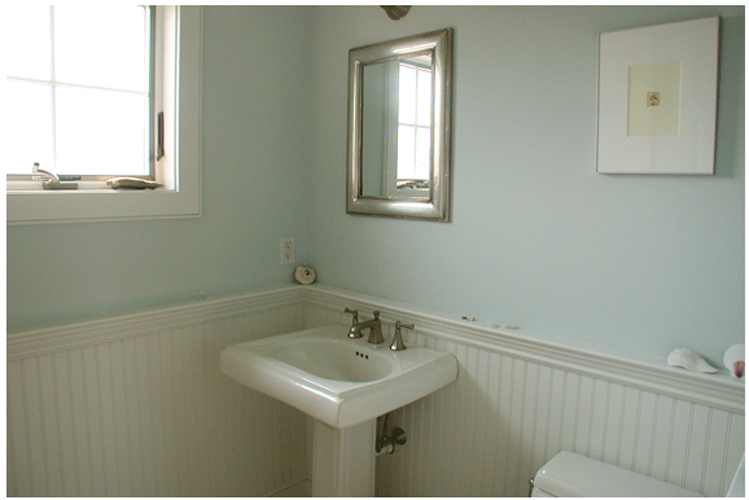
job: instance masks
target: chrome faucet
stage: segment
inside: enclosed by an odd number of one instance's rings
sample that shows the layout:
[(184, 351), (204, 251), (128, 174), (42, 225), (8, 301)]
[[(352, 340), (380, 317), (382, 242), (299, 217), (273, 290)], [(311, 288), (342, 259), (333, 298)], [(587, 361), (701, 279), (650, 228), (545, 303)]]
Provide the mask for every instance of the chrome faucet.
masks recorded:
[(380, 344), (384, 342), (384, 338), (382, 332), (381, 320), (379, 318), (380, 311), (373, 311), (374, 318), (368, 321), (358, 322), (358, 312), (346, 308), (345, 312), (353, 314), (354, 316), (351, 327), (348, 334), (348, 338), (358, 338), (362, 337), (362, 330), (369, 329), (369, 335), (367, 342), (374, 344)]
[(402, 339), (401, 329), (405, 328), (413, 330), (415, 324), (406, 324), (398, 320), (395, 323), (395, 331), (390, 349), (394, 351), (398, 351), (405, 350), (406, 347)]
[(351, 326), (354, 327), (358, 322), (358, 312), (357, 310), (349, 309), (347, 306), (344, 310), (345, 315), (346, 314), (352, 314), (352, 321)]

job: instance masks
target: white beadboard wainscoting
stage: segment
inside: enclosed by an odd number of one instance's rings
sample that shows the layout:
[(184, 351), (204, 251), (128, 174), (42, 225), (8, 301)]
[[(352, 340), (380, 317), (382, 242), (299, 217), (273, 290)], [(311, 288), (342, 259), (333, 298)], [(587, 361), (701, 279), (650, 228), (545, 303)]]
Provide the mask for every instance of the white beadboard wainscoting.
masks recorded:
[(389, 339), (395, 319), (415, 324), (415, 332), (404, 331), (408, 342), (452, 352), (460, 362), (457, 382), (394, 413), (393, 424), (403, 427), (409, 437), (405, 446), (377, 459), (377, 496), (528, 496), (530, 478), (539, 467), (561, 450), (569, 450), (712, 496), (724, 496), (744, 451), (744, 383), (727, 376), (708, 376), (666, 366), (665, 356), (620, 355), (614, 350), (541, 334), (461, 321), (459, 317), (392, 301), (320, 286), (307, 293), (307, 327), (351, 320), (340, 312), (346, 307), (354, 307), (366, 319), (372, 310), (380, 310)]
[(348, 323), (343, 307), (357, 308), (364, 319), (379, 308), (389, 338), (395, 319), (415, 323), (415, 332), (405, 332), (407, 343), (431, 346), (454, 353), (460, 364), (457, 382), (393, 414), (393, 423), (407, 430), (408, 444), (377, 460), (377, 494), (384, 496), (523, 496), (528, 494), (528, 480), (536, 469), (560, 450), (570, 450), (713, 496), (724, 494), (744, 450), (744, 384), (728, 377), (694, 374), (665, 366), (665, 357), (628, 355), (542, 334), (464, 321), (442, 312), (321, 285), (289, 286), (56, 327), (9, 334), (7, 342), (8, 496), (253, 496), (303, 494), (309, 491), (310, 441), (309, 419), (298, 411), (240, 386), (220, 373), (217, 358), (226, 345), (329, 323)]
[(258, 293), (206, 301), (67, 326), (8, 335), (8, 432), (7, 489), (10, 496), (268, 496), (309, 477), (305, 414), (241, 386), (219, 372), (219, 353), (230, 344), (303, 328), (303, 304), (299, 287), (286, 287)]

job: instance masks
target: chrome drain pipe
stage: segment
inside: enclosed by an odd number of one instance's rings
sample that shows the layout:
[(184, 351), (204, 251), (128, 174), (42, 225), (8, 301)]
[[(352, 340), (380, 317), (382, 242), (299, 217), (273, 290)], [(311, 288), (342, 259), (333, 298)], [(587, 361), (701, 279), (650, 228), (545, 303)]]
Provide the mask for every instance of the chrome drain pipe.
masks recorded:
[(395, 450), (395, 445), (405, 445), (407, 438), (405, 431), (399, 427), (390, 428), (388, 424), (388, 419), (391, 414), (387, 414), (377, 418), (377, 434), (375, 442), (375, 455), (378, 456), (386, 454), (393, 454)]

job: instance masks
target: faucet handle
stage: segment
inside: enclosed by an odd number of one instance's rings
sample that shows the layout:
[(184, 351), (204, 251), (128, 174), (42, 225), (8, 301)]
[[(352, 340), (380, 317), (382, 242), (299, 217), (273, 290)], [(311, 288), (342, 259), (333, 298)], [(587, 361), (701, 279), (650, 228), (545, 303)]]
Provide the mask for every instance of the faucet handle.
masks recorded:
[(353, 315), (352, 320), (352, 322), (351, 327), (355, 326), (358, 322), (358, 312), (357, 310), (349, 309), (347, 306), (344, 310), (344, 314), (351, 314)]
[(390, 349), (394, 351), (398, 351), (405, 350), (406, 347), (402, 339), (401, 328), (407, 328), (413, 330), (414, 328), (414, 324), (406, 324), (396, 319), (395, 326), (395, 331), (392, 343)]
[(375, 320), (379, 319), (379, 316), (381, 311), (377, 310), (376, 310), (372, 312)]

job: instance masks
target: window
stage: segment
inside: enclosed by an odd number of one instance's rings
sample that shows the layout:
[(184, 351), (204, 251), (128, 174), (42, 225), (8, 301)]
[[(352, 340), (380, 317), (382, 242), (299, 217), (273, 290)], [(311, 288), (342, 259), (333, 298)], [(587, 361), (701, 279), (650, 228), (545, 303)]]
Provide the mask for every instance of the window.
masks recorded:
[[(5, 82), (7, 131), (3, 153), (8, 187), (7, 206), (9, 224), (86, 220), (194, 216), (200, 215), (200, 75), (202, 10), (198, 7), (168, 7), (88, 5), (82, 9), (66, 5), (31, 7), (18, 16), (18, 49), (11, 55)], [(155, 179), (165, 188), (147, 192), (117, 191), (106, 188), (105, 178), (124, 175)], [(79, 178), (76, 191), (42, 191), (40, 178), (32, 175), (33, 162), (58, 175)]]
[(430, 177), (432, 80), (431, 66), (418, 64), (419, 59), (414, 57), (414, 62), (401, 61), (399, 65), (398, 108), (398, 126), (397, 181), (428, 181)]
[[(9, 36), (16, 40), (31, 39), (10, 52), (6, 89), (11, 97), (6, 117), (16, 126), (6, 128), (12, 148), (6, 151), (6, 175), (29, 175), (36, 161), (46, 170), (65, 176), (86, 176), (113, 175), (152, 176), (153, 140), (151, 110), (155, 110), (153, 81), (157, 73), (152, 62), (152, 34), (154, 7), (123, 5), (86, 6), (70, 4), (47, 6), (32, 3), (18, 9)], [(113, 23), (101, 22), (102, 19), (118, 21)]]

